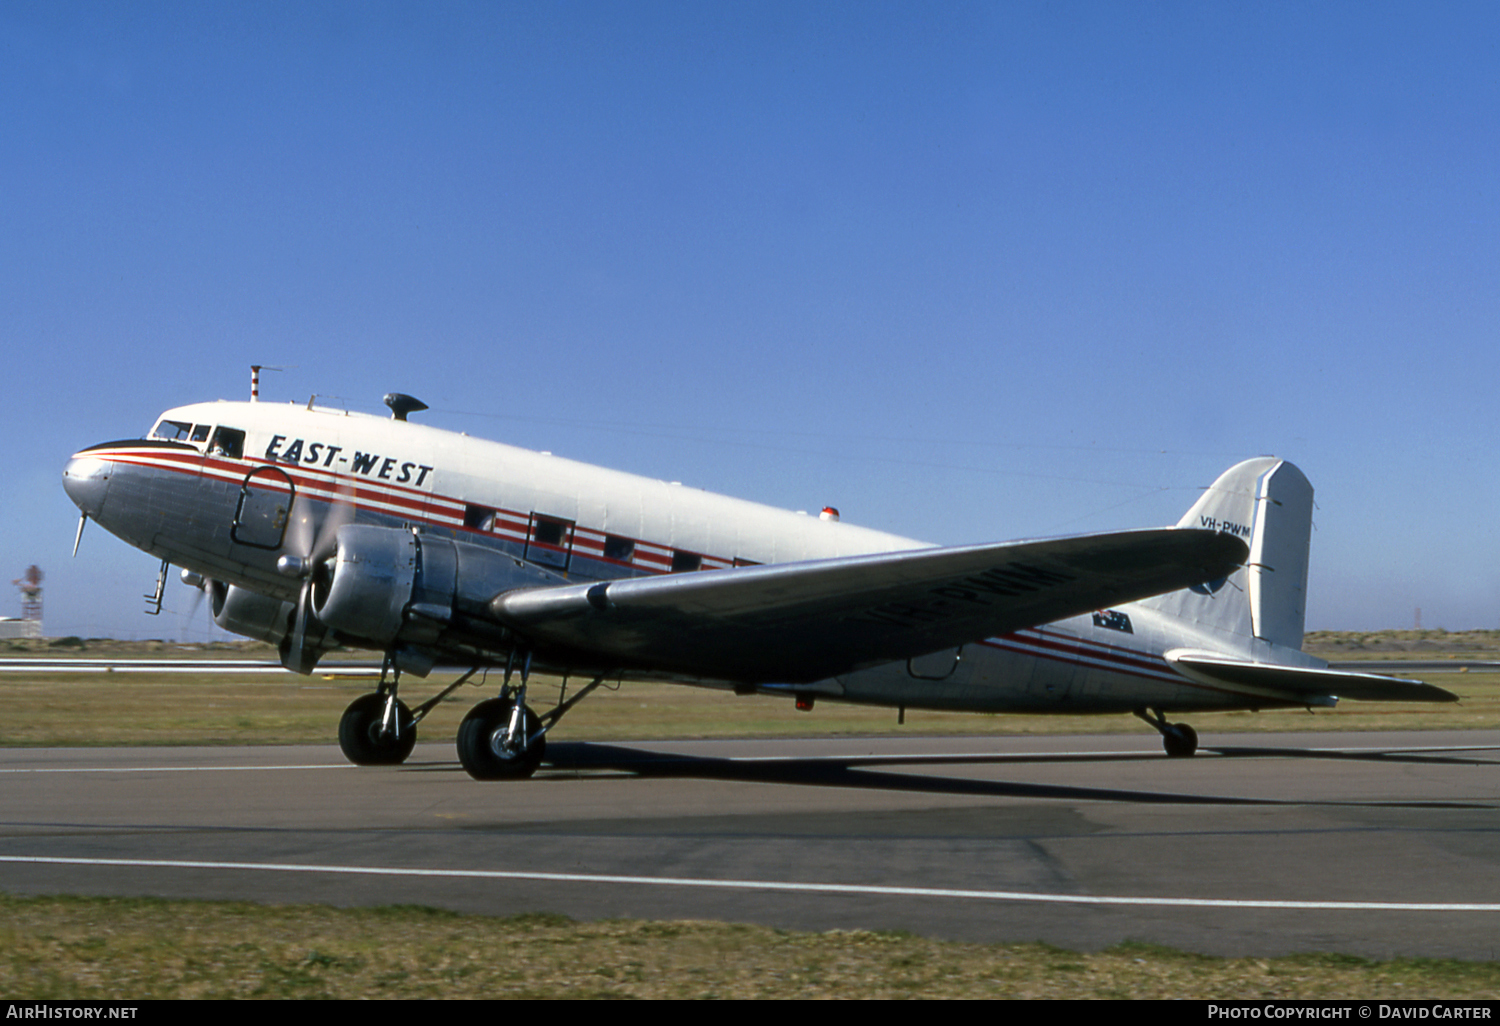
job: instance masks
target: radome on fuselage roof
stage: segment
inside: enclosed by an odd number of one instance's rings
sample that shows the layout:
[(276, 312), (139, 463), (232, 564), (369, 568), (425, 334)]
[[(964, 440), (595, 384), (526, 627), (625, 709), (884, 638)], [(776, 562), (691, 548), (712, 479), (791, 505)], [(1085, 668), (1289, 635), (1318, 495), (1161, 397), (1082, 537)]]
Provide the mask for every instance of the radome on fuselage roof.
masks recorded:
[[(941, 548), (825, 517), (812, 517), (479, 439), (406, 420), (422, 403), (393, 393), (391, 419), (301, 405), (224, 401), (181, 406), (160, 415), (146, 439), (92, 445), (73, 456), (63, 476), (68, 493), (88, 519), (161, 560), (160, 588), (170, 564), (208, 593), (215, 620), (225, 629), (276, 644), (288, 669), (310, 673), (324, 653), (343, 645), (374, 648), (387, 656), (380, 686), (351, 704), (338, 727), (342, 749), (357, 764), (400, 763), (415, 744), (416, 725), (437, 702), (483, 667), (505, 667), (500, 694), (475, 706), (459, 728), (458, 750), (466, 770), (481, 779), (529, 776), (544, 759), (546, 735), (578, 700), (605, 681), (653, 679), (793, 696), (809, 710), (817, 699), (951, 711), (1133, 712), (1161, 732), (1168, 754), (1193, 754), (1197, 735), (1168, 715), (1189, 711), (1335, 704), (1339, 697), (1448, 702), (1450, 693), (1416, 681), (1337, 671), (1301, 651), (1312, 489), (1295, 465), (1266, 456), (1226, 470), (1175, 527)], [(438, 661), (474, 668), (437, 696), (411, 709), (398, 695), (402, 672), (424, 677)], [(529, 676), (537, 668), (591, 679), (586, 686), (541, 715), (527, 705)]]

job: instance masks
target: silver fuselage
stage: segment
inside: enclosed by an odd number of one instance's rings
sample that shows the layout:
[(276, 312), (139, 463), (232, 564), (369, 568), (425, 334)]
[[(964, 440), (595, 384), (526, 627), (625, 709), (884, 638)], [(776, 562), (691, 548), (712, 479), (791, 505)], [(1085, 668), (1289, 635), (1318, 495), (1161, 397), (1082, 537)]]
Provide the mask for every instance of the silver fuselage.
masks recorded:
[[(507, 557), (508, 568), (470, 585), (489, 594), (549, 582), (574, 583), (925, 548), (923, 543), (838, 521), (795, 513), (411, 423), (327, 409), (265, 403), (216, 402), (179, 407), (163, 414), (149, 439), (105, 443), (76, 453), (63, 476), (68, 494), (88, 517), (135, 547), (206, 578), (293, 603), (300, 585), (277, 570), (295, 517), (323, 518), (335, 502), (353, 506), (353, 521), (476, 545)], [(1147, 605), (1132, 604), (841, 676), (795, 686), (798, 694), (901, 707), (978, 711), (1119, 712), (1150, 708), (1185, 711), (1282, 705), (1185, 679), (1162, 656), (1172, 649), (1230, 650), (1223, 637)], [(456, 660), (503, 660), (505, 633), (475, 620), (451, 626), (438, 644)], [(762, 691), (792, 690), (776, 680), (751, 682)], [(743, 687), (745, 682), (698, 679), (684, 683)], [(663, 676), (625, 667), (621, 677)], [(554, 663), (557, 670), (589, 669)]]

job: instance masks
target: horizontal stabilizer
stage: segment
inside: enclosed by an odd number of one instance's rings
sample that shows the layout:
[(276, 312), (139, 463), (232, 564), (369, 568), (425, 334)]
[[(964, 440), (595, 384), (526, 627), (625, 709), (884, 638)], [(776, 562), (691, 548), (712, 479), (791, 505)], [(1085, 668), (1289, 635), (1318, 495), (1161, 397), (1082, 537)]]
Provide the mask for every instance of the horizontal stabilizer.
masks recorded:
[(1243, 541), (1217, 532), (1169, 528), (1032, 541), (919, 549), (820, 560), (511, 591), (495, 597), (489, 609), (497, 621), (527, 637), (539, 655), (606, 670), (643, 670), (738, 682), (807, 683), (881, 663), (898, 661), (1225, 576), (1244, 561), (1249, 550)]
[(1444, 689), (1419, 681), (1367, 673), (1253, 662), (1208, 653), (1179, 650), (1165, 652), (1165, 660), (1187, 679), (1247, 694), (1259, 694), (1268, 698), (1295, 701), (1334, 698), (1375, 701), (1426, 702), (1456, 702), (1458, 696)]

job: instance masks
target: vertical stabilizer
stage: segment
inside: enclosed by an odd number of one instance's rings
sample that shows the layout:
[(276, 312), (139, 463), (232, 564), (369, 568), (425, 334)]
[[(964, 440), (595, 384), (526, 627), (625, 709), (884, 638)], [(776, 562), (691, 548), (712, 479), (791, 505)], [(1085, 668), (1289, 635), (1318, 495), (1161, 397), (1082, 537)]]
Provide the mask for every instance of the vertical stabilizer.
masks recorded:
[(1297, 467), (1283, 461), (1260, 478), (1257, 500), (1257, 518), (1248, 565), (1249, 598), (1255, 637), (1277, 645), (1300, 650), (1305, 628), (1306, 597), (1313, 504), (1313, 487)]
[(1207, 628), (1239, 637), (1246, 646), (1252, 638), (1293, 649), (1300, 649), (1304, 630), (1313, 487), (1294, 464), (1267, 456), (1242, 462), (1222, 474), (1176, 526), (1230, 533), (1249, 541), (1250, 553), (1247, 566), (1224, 578), (1142, 602), (1146, 605)]

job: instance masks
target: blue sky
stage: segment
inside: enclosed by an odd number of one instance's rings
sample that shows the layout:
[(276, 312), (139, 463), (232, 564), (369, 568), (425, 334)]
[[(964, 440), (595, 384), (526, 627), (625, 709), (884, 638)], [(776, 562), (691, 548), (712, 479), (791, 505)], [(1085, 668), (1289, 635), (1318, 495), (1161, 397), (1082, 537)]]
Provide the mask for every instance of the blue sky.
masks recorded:
[(427, 422), (789, 508), (841, 507), (846, 519), (939, 543), (996, 540), (1173, 523), (1222, 468), (1268, 453), (1296, 461), (1318, 489), (1308, 627), (1357, 630), (1411, 625), (1500, 628), (1494, 387), (1500, 378), (1500, 10), (1489, 4), (945, 3), (0, 3), (0, 438), (0, 576), (42, 565), (49, 634), (206, 636), (174, 579), (160, 620), (141, 615), (155, 563), (93, 527), (70, 560), (76, 513), (59, 486), (64, 460), (85, 444), (142, 433), (163, 407), (247, 395), (249, 363), (286, 367), (263, 380), (266, 399), (304, 401), (312, 394), (369, 411), (392, 389), (424, 398)]

